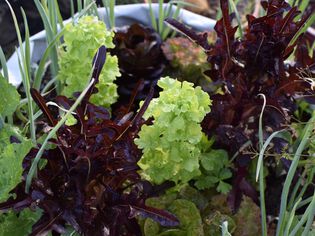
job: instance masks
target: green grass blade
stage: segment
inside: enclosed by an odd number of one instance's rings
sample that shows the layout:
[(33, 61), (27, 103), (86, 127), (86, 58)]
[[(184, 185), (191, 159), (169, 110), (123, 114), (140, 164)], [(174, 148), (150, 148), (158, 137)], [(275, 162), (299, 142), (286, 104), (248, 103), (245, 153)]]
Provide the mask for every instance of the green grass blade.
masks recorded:
[(229, 3), (231, 7), (233, 13), (234, 11), (236, 18), (236, 19), (238, 23), (238, 30), (237, 28), (239, 36), (241, 38), (242, 38), (244, 34), (243, 32), (241, 19), (240, 15), (236, 6), (236, 3), (234, 3), (234, 0), (229, 0)]
[(299, 9), (301, 12), (305, 12), (306, 8), (309, 6), (310, 0), (305, 0), (301, 1), (301, 2), (299, 6)]
[(292, 209), (291, 211), (290, 209), (290, 214), (287, 221), (286, 226), (284, 233), (284, 235), (289, 235), (290, 229), (292, 225), (296, 210), (298, 205), (301, 201), (303, 199), (299, 198), (301, 199), (298, 199), (296, 203), (294, 205)]
[(20, 53), (19, 55), (16, 49), (16, 52), (18, 56), (18, 62), (22, 78), (22, 82), (26, 95), (27, 99), (28, 117), (28, 118), (30, 122), (30, 131), (32, 143), (35, 145), (36, 143), (36, 129), (33, 116), (34, 112), (33, 111), (33, 105), (32, 98), (30, 92), (30, 82), (28, 78), (27, 77), (27, 73), (22, 66), (25, 66), (25, 60), (21, 59)]
[(302, 178), (299, 178), (295, 185), (293, 190), (292, 191), (291, 195), (288, 205), (287, 209), (288, 208), (290, 211), (291, 209), (295, 203), (296, 198), (297, 200), (296, 196), (302, 182)]
[(158, 21), (158, 31), (160, 34), (160, 36), (163, 31), (164, 27), (164, 21), (165, 17), (164, 14), (164, 10), (163, 3), (164, 5), (164, 0), (159, 0), (159, 6)]
[(46, 49), (41, 59), (37, 69), (35, 73), (35, 77), (34, 81), (33, 86), (36, 90), (39, 90), (41, 85), (42, 79), (45, 73), (45, 67), (47, 60), (48, 59), (50, 55), (50, 51), (54, 48), (56, 43), (59, 42), (60, 38), (63, 36), (65, 29), (63, 28), (55, 37), (49, 44)]
[[(61, 14), (59, 5), (57, 0), (54, 0), (55, 3), (53, 4), (57, 7), (56, 8), (57, 21), (61, 29), (64, 27), (62, 15)], [(73, 4), (73, 1), (71, 1), (71, 4)]]
[(74, 8), (74, 2), (72, 1), (70, 1), (70, 9), (72, 20), (74, 20), (75, 9)]
[[(33, 111), (32, 100), (30, 92), (30, 76), (29, 78), (30, 70), (30, 66), (27, 62), (26, 56), (24, 50), (22, 39), (18, 23), (16, 16), (8, 0), (5, 0), (7, 4), (9, 7), (13, 20), (19, 44), (20, 50), (20, 54), (17, 52), (19, 64), (20, 72), (22, 76), (22, 80), (24, 88), (28, 102), (28, 117), (30, 121), (30, 133), (31, 139), (34, 145), (36, 142), (36, 129), (33, 118)], [(29, 36), (26, 32), (25, 39), (25, 49), (29, 48), (29, 45), (26, 45), (29, 40)], [(27, 20), (23, 23), (27, 24)], [(26, 24), (26, 29), (28, 29), (28, 27)]]
[[(266, 213), (265, 201), (264, 188), (265, 184), (264, 183), (264, 173), (263, 158), (258, 159), (258, 163), (260, 163), (261, 167), (259, 169), (259, 165), (257, 165), (259, 175), (259, 179), (260, 199), (261, 219), (262, 229), (262, 235), (265, 236), (267, 235)], [(266, 98), (264, 94), (259, 94), (259, 96), (262, 96), (263, 100), (263, 104), (260, 115), (259, 120), (259, 134), (258, 132), (259, 139), (259, 143), (260, 151), (263, 147), (263, 140), (264, 142), (263, 135), (263, 121), (262, 123), (263, 118), (263, 114), (265, 109), (266, 103)], [(256, 175), (256, 179), (257, 181), (257, 177)]]
[(299, 230), (301, 230), (303, 226), (305, 223), (306, 221), (306, 225), (304, 228), (303, 232), (301, 236), (309, 236), (309, 232), (312, 225), (315, 213), (315, 192), (313, 196), (311, 202), (302, 216), (300, 220), (290, 233), (289, 236), (296, 236)]
[(315, 193), (314, 191), (313, 198), (313, 199), (309, 206), (310, 206), (310, 213), (308, 214), (308, 218), (302, 234), (302, 236), (308, 236), (310, 231), (311, 230), (314, 219), (315, 213)]
[(111, 28), (113, 29), (115, 26), (115, 10), (114, 12), (115, 4), (116, 4), (115, 0), (110, 0), (110, 5), (109, 9), (111, 22)]
[(292, 162), (288, 172), (287, 175), (286, 179), (284, 183), (281, 198), (281, 200), (279, 218), (276, 235), (278, 236), (282, 236), (283, 235), (284, 225), (285, 221), (287, 204), (290, 187), (300, 159), (302, 153), (307, 143), (313, 129), (314, 124), (315, 120), (315, 111), (314, 111), (311, 118), (308, 123), (304, 129), (303, 136), (301, 141), (296, 151)]
[(4, 79), (5, 77), (8, 81), (9, 80), (9, 76), (8, 71), (6, 59), (3, 51), (1, 45), (0, 48), (0, 61), (3, 72)]
[(306, 32), (309, 27), (315, 22), (315, 14), (312, 14), (308, 20), (306, 22), (303, 27), (300, 28), (295, 35), (291, 40), (288, 47), (289, 47), (295, 43), (298, 38), (301, 34)]
[(21, 8), (22, 15), (24, 23), (25, 29), (25, 43), (24, 41), (25, 49), (24, 47), (25, 53), (25, 61), (26, 65), (24, 69), (25, 70), (26, 70), (27, 75), (30, 82), (31, 74), (31, 61), (30, 44), (30, 36), (28, 24), (27, 20), (26, 15), (23, 9)]
[(149, 10), (151, 21), (152, 26), (155, 31), (158, 32), (158, 28), (157, 23), (155, 17), (154, 10), (153, 12), (152, 4), (151, 0), (148, 0), (149, 8)]
[[(38, 1), (40, 0), (34, 0), (36, 6), (38, 10), (44, 24), (45, 29), (46, 33), (47, 42), (48, 44), (53, 40), (55, 35), (50, 21), (49, 22), (49, 18), (44, 9), (42, 4)], [(51, 70), (53, 77), (57, 76), (58, 70), (58, 59), (57, 50), (55, 47), (55, 49), (51, 51), (50, 56), (51, 62), (52, 60), (51, 66)]]
[(263, 157), (266, 150), (273, 138), (277, 137), (280, 133), (284, 131), (285, 130), (281, 130), (277, 131), (271, 134), (266, 141), (265, 141), (263, 146), (260, 151), (257, 165), (256, 172), (256, 181), (258, 181), (259, 173), (262, 167)]
[[(44, 6), (38, 1), (40, 0), (34, 0), (34, 2), (37, 8), (45, 27), (47, 44), (50, 44), (54, 39), (55, 35), (58, 31), (54, 32), (56, 30), (56, 26), (58, 21), (56, 14), (56, 10), (50, 13), (55, 16), (54, 17), (51, 22), (49, 17), (46, 12), (45, 13)], [(52, 76), (52, 77), (56, 77), (58, 73), (59, 67), (58, 61), (57, 46), (57, 42), (51, 51), (50, 49), (50, 61), (51, 59), (50, 69)], [(60, 83), (56, 81), (56, 89), (58, 94), (61, 92)]]
[(78, 12), (81, 12), (82, 10), (82, 1), (81, 0), (77, 0), (77, 4)]

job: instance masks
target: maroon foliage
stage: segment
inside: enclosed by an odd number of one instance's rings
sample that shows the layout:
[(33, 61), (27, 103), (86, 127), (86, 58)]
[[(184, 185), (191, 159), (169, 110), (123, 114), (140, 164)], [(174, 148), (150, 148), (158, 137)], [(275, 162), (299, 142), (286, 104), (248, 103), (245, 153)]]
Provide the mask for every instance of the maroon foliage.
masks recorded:
[(162, 40), (157, 32), (150, 28), (137, 24), (133, 24), (125, 31), (119, 31), (115, 33), (114, 42), (116, 47), (111, 52), (112, 54), (117, 55), (120, 69), (122, 76), (117, 81), (119, 88), (120, 99), (125, 96), (129, 99), (129, 96), (136, 87), (139, 80), (144, 79), (144, 85), (141, 92), (138, 92), (137, 99), (143, 99), (147, 94), (152, 83), (159, 79), (165, 66), (165, 59), (161, 50)]
[[(297, 43), (292, 41), (311, 14), (306, 14), (298, 21), (293, 20), (300, 14), (296, 7), (291, 8), (284, 0), (270, 0), (261, 4), (266, 11), (266, 15), (262, 17), (247, 16), (248, 24), (243, 38), (239, 39), (235, 37), (236, 27), (232, 26), (231, 15), (229, 15), (228, 1), (220, 0), (223, 18), (217, 22), (215, 29), (218, 38), (214, 46), (206, 47), (205, 42), (189, 31), (188, 36), (206, 50), (211, 69), (205, 73), (212, 79), (214, 85), (220, 84), (225, 94), (213, 94), (211, 97), (213, 101), (211, 112), (207, 115), (202, 124), (203, 130), (207, 135), (216, 135), (216, 145), (229, 151), (231, 156), (237, 153), (236, 167), (241, 168), (248, 165), (250, 157), (247, 143), (256, 148), (258, 144), (258, 118), (262, 109), (263, 99), (259, 94), (265, 94), (267, 105), (263, 115), (264, 137), (269, 136), (271, 132), (284, 128), (288, 125), (296, 107), (295, 100), (296, 95), (315, 95), (313, 91), (301, 72), (314, 66), (314, 59), (309, 57), (306, 48), (298, 44), (296, 62), (288, 64), (284, 62), (292, 53)], [(187, 28), (172, 20), (167, 22), (187, 34)], [(285, 144), (284, 140), (277, 142), (281, 147)], [(239, 178), (238, 171), (236, 171), (236, 178)], [(239, 186), (233, 191), (240, 190)], [(280, 149), (275, 146), (275, 151)], [(241, 178), (238, 183), (242, 182)]]
[[(33, 231), (30, 235), (46, 235), (49, 231), (53, 231), (53, 235), (58, 235), (64, 232), (67, 225), (71, 226), (78, 232), (83, 235), (101, 236), (106, 235), (141, 235), (140, 228), (135, 217), (139, 216), (152, 218), (164, 226), (175, 226), (179, 223), (176, 217), (168, 212), (145, 206), (144, 201), (150, 194), (152, 187), (146, 182), (141, 181), (138, 171), (137, 162), (141, 155), (133, 141), (142, 123), (142, 116), (152, 97), (152, 90), (138, 114), (133, 117), (129, 115), (115, 121), (111, 121), (109, 113), (106, 109), (94, 105), (88, 102), (90, 95), (95, 92), (94, 86), (98, 81), (98, 77), (105, 61), (106, 49), (101, 47), (94, 61), (94, 74), (95, 82), (75, 112), (76, 124), (70, 126), (64, 125), (58, 130), (56, 138), (50, 141), (57, 146), (45, 151), (41, 159), (46, 162), (44, 167), (37, 169), (37, 176), (33, 180), (28, 194), (24, 192), (25, 186), (25, 181), (21, 182), (12, 192), (17, 198), (11, 198), (6, 202), (0, 204), (0, 210), (12, 209), (19, 211), (27, 207), (38, 207), (43, 210), (42, 217), (33, 226)], [(31, 90), (34, 99), (48, 119), (50, 126), (56, 124), (56, 120), (45, 105), (45, 101), (37, 91)], [(33, 160), (39, 149), (34, 147), (25, 158), (23, 163), (24, 171), (23, 178), (25, 179)], [(61, 96), (56, 98), (56, 103), (68, 110), (74, 102), (66, 97)]]

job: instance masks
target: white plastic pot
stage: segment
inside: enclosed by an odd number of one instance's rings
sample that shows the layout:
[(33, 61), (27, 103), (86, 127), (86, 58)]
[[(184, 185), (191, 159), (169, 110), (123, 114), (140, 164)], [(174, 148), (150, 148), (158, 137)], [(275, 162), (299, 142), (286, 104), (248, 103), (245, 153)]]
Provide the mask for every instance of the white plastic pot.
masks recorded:
[[(148, 4), (132, 4), (130, 5), (125, 5), (115, 6), (115, 23), (116, 27), (120, 27), (133, 24), (134, 23), (140, 23), (144, 25), (151, 25), (151, 20), (150, 15), (149, 8)], [(191, 12), (181, 8), (178, 19), (185, 24), (190, 27), (194, 30), (199, 32), (212, 30), (214, 26), (216, 21), (200, 15)], [(31, 54), (31, 63), (35, 63), (39, 61), (43, 54), (47, 46), (46, 39), (46, 35), (44, 30), (35, 35), (30, 38)], [(19, 69), (18, 62), (18, 58), (17, 53), (14, 53), (8, 61), (7, 63), (9, 74), (9, 82), (15, 86), (19, 86), (22, 81)], [(107, 14), (105, 8), (99, 8), (98, 11), (100, 18), (103, 19), (108, 27), (109, 25)], [(158, 20), (158, 14), (159, 8), (158, 4), (152, 4), (152, 8), (155, 14), (156, 20)], [(174, 5), (171, 12), (173, 12), (177, 9)], [(71, 21), (70, 18), (63, 23), (67, 23)], [(165, 8), (167, 5), (165, 3)]]

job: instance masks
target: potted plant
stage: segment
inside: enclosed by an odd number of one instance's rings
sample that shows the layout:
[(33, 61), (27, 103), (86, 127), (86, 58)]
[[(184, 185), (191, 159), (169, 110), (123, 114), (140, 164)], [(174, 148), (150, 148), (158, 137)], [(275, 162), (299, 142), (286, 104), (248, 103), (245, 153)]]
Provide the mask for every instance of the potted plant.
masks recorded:
[[(67, 22), (60, 21), (57, 1), (48, 3), (35, 1), (46, 28), (46, 49), (32, 58), (40, 61), (36, 67), (31, 65), (31, 47), (40, 47), (42, 32), (31, 44), (25, 15), (26, 32), (24, 46), (17, 26), (20, 50), (9, 63), (19, 66), (23, 85), (18, 90), (8, 83), (14, 78), (0, 53), (3, 74), (0, 78), (2, 90), (0, 108), (0, 168), (3, 174), (0, 187), (0, 235), (148, 235), (312, 235), (315, 204), (314, 183), (314, 112), (311, 107), (314, 97), (314, 74), (313, 39), (303, 35), (315, 17), (305, 4), (292, 7), (284, 1), (262, 2), (263, 16), (247, 16), (247, 25), (243, 24), (232, 1), (220, 0), (222, 18), (214, 26), (216, 37), (209, 33), (198, 33), (175, 19), (180, 9), (168, 7), (147, 5), (155, 29), (135, 23), (111, 32), (97, 16), (96, 6), (86, 1), (80, 12)], [(187, 37), (176, 37), (163, 23), (164, 16), (174, 16), (164, 21)], [(107, 9), (109, 26), (114, 26), (114, 7)], [(231, 10), (235, 12), (239, 23), (238, 28), (233, 24)], [(307, 10), (302, 16), (298, 9)], [(159, 10), (159, 15), (154, 13), (154, 9)]]

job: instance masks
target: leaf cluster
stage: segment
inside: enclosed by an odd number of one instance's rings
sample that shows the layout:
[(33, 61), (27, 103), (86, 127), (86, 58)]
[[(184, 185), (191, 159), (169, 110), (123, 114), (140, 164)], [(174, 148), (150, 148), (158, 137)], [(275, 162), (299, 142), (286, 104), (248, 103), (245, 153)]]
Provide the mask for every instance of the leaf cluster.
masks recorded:
[[(190, 82), (203, 87), (202, 85), (209, 83), (209, 79), (205, 76), (203, 72), (209, 68), (207, 60), (207, 57), (199, 46), (192, 42), (188, 39), (184, 37), (176, 37), (174, 38), (169, 38), (163, 43), (162, 48), (164, 54), (166, 58), (170, 63), (171, 67), (170, 73), (176, 73), (176, 78)], [(186, 49), (189, 48), (189, 50)]]
[[(40, 144), (29, 152), (23, 160), (23, 174), (18, 173), (19, 177), (23, 176), (22, 181), (9, 193), (14, 195), (5, 202), (0, 203), (0, 210), (7, 210), (12, 209), (19, 211), (34, 206), (42, 210), (42, 215), (33, 226), (30, 235), (46, 235), (51, 231), (55, 236), (66, 232), (69, 225), (78, 233), (84, 235), (140, 235), (140, 228), (135, 217), (150, 217), (165, 226), (175, 226), (179, 223), (177, 218), (168, 212), (145, 206), (145, 200), (150, 194), (152, 186), (146, 182), (141, 181), (138, 171), (137, 162), (140, 158), (141, 153), (132, 141), (136, 135), (143, 121), (141, 117), (147, 107), (152, 95), (145, 102), (139, 113), (134, 116), (127, 115), (122, 117), (118, 117), (114, 120), (110, 119), (110, 112), (101, 106), (94, 105), (88, 101), (97, 90), (96, 85), (106, 58), (106, 48), (102, 46), (93, 61), (93, 69), (91, 83), (95, 80), (73, 115), (76, 120), (75, 124), (69, 125), (64, 124), (57, 132), (55, 138), (49, 141), (55, 146), (45, 150), (41, 159), (42, 163), (37, 169), (36, 177), (32, 180), (29, 192), (25, 191), (27, 175), (30, 169), (33, 160), (39, 151)], [(46, 126), (54, 126), (60, 117), (56, 117), (47, 107), (44, 98), (33, 88), (32, 93), (33, 98), (48, 120)], [(74, 101), (64, 96), (57, 96), (55, 103), (67, 110), (71, 107)]]
[[(172, 25), (202, 47), (207, 55), (211, 69), (205, 72), (212, 80), (212, 86), (222, 88), (223, 94), (212, 94), (213, 105), (210, 112), (202, 122), (203, 131), (209, 136), (216, 136), (216, 146), (228, 150), (229, 156), (235, 156), (236, 175), (231, 199), (240, 199), (242, 192), (249, 196), (254, 196), (255, 191), (245, 179), (252, 152), (249, 148), (257, 148), (259, 143), (258, 134), (258, 121), (263, 105), (263, 100), (257, 95), (262, 94), (266, 97), (266, 105), (263, 116), (263, 138), (268, 137), (273, 132), (289, 126), (296, 107), (296, 97), (301, 95), (314, 96), (312, 85), (301, 72), (313, 68), (314, 58), (310, 57), (305, 47), (296, 47), (304, 35), (300, 33), (312, 12), (308, 11), (296, 21), (297, 16), (302, 13), (296, 7), (292, 7), (284, 0), (263, 1), (262, 6), (266, 13), (263, 17), (246, 16), (248, 23), (244, 31), (244, 35), (241, 39), (236, 37), (237, 27), (233, 25), (233, 15), (229, 13), (228, 1), (220, 0), (222, 17), (216, 24), (214, 28), (217, 34), (217, 40), (213, 46), (208, 43), (207, 34), (199, 35), (173, 19), (168, 19), (167, 22)], [(274, 142), (273, 151), (280, 153), (287, 144), (286, 139), (278, 138)], [(293, 55), (293, 61), (289, 63), (285, 62)], [(311, 71), (307, 78), (312, 78), (315, 74)], [(294, 55), (293, 53), (296, 48), (300, 49)], [(235, 202), (231, 205), (235, 207)]]
[(144, 99), (146, 95), (149, 92), (151, 83), (159, 79), (164, 69), (166, 62), (161, 47), (163, 42), (158, 33), (151, 28), (138, 24), (133, 24), (125, 30), (119, 30), (115, 33), (114, 40), (115, 47), (110, 52), (118, 57), (119, 66), (122, 77), (117, 80), (117, 84), (119, 85), (119, 92), (120, 98), (126, 95), (128, 99), (132, 92), (137, 86), (138, 81), (142, 79), (145, 81), (144, 86), (141, 91), (138, 92), (137, 99)]
[[(65, 25), (64, 42), (60, 49), (60, 57), (59, 62), (60, 70), (58, 74), (58, 79), (63, 87), (62, 94), (69, 97), (72, 97), (74, 92), (78, 92), (83, 90), (85, 85), (89, 80), (92, 67), (90, 63), (98, 48), (102, 45), (104, 45), (108, 48), (114, 48), (113, 39), (114, 33), (106, 29), (105, 23), (92, 16), (84, 16), (77, 21), (77, 23), (70, 23)], [(117, 87), (114, 83), (115, 78), (120, 76), (117, 58), (108, 54), (104, 69), (100, 76), (97, 86), (99, 92), (95, 94), (90, 98), (92, 103), (108, 107), (115, 102), (118, 96), (117, 93)]]
[(216, 188), (217, 192), (222, 192), (220, 193), (227, 194), (231, 189), (231, 185), (224, 181), (232, 177), (232, 173), (227, 167), (229, 164), (229, 160), (228, 155), (226, 151), (221, 149), (213, 149), (208, 152), (202, 153), (201, 158), (200, 164), (201, 166), (202, 174), (196, 178), (195, 186), (200, 190), (207, 189), (217, 186)]
[(143, 156), (138, 163), (144, 174), (151, 182), (159, 184), (167, 180), (171, 180), (177, 183), (185, 183), (200, 174), (199, 165), (201, 154), (201, 148), (198, 146), (201, 142), (203, 135), (200, 124), (205, 115), (210, 111), (210, 107), (211, 101), (208, 95), (198, 87), (194, 88), (191, 83), (185, 82), (180, 82), (168, 77), (158, 80), (158, 86), (163, 89), (158, 98), (152, 100), (147, 110), (144, 115), (146, 119), (153, 117), (153, 125), (143, 125), (139, 134), (139, 138), (134, 141), (143, 152)]

